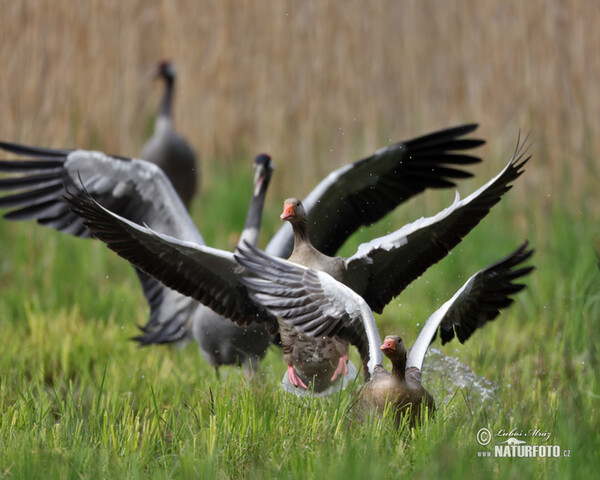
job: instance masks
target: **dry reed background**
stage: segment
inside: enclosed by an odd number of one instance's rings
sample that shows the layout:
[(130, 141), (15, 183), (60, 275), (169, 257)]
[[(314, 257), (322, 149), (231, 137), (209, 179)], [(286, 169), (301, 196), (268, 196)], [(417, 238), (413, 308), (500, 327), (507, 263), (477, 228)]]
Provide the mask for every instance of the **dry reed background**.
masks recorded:
[[(576, 472), (594, 458), (588, 433), (595, 432), (596, 364), (596, 283), (573, 257), (592, 258), (590, 249), (600, 214), (597, 189), (600, 182), (600, 38), (598, 2), (591, 0), (362, 1), (192, 0), (0, 0), (0, 103), (3, 107), (0, 139), (44, 146), (94, 148), (125, 155), (137, 155), (150, 130), (162, 88), (147, 79), (158, 58), (174, 58), (179, 70), (175, 115), (177, 124), (203, 156), (206, 187), (221, 169), (243, 168), (247, 179), (248, 159), (261, 150), (271, 152), (278, 166), (269, 200), (278, 205), (283, 195), (302, 195), (323, 174), (392, 140), (405, 139), (450, 125), (477, 120), (489, 145), (477, 151), (486, 158), (472, 186), (498, 170), (512, 151), (518, 129), (532, 132), (534, 160), (501, 207), (516, 232), (504, 249), (488, 248), (493, 259), (528, 237), (536, 249), (536, 273), (527, 279), (528, 290), (516, 300), (526, 324), (514, 316), (508, 336), (496, 326), (493, 350), (470, 341), (463, 350), (476, 366), (487, 365), (489, 377), (506, 386), (501, 419), (538, 422), (575, 453), (572, 463), (537, 462), (541, 472)], [(96, 393), (99, 359), (113, 358), (116, 370), (114, 394), (104, 395), (102, 379), (96, 408), (82, 415), (68, 386), (68, 413), (60, 423), (83, 434), (67, 438), (39, 461), (35, 453), (46, 453), (46, 435), (36, 421), (24, 424), (33, 434), (21, 436), (11, 428), (1, 430), (11, 448), (5, 457), (31, 466), (37, 475), (46, 458), (60, 458), (55, 464), (101, 472), (87, 456), (111, 456), (97, 427), (101, 394), (107, 410), (116, 404), (114, 424), (123, 427), (125, 442), (129, 442), (124, 412), (130, 412), (130, 391), (139, 405), (150, 405), (150, 396), (139, 376), (133, 384), (118, 362), (125, 357), (138, 373), (157, 358), (145, 353), (133, 356), (116, 319), (135, 279), (118, 285), (115, 273), (97, 278), (97, 263), (107, 257), (74, 251), (91, 272), (86, 287), (57, 279), (69, 277), (75, 260), (54, 254), (64, 235), (41, 236), (40, 228), (31, 225), (31, 244), (21, 250), (11, 243), (4, 277), (6, 312), (22, 301), (33, 335), (12, 349), (28, 371), (56, 370), (61, 379), (86, 368), (81, 383)], [(460, 429), (459, 450), (452, 450), (457, 437), (437, 429), (416, 468), (429, 472), (461, 471), (449, 460), (470, 464), (476, 416)], [(162, 426), (137, 455), (112, 454), (108, 468), (134, 464), (132, 476), (170, 468), (172, 437), (167, 424), (163, 440)], [(23, 419), (45, 402), (63, 408), (57, 393), (25, 377), (25, 391), (33, 400), (18, 391)], [(99, 306), (110, 321), (101, 342), (89, 322), (76, 322), (88, 308), (100, 319)], [(477, 239), (477, 268), (494, 234), (509, 226), (486, 220), (491, 228)], [(186, 391), (177, 383), (171, 413), (197, 415), (195, 406), (189, 410)], [(44, 297), (44, 308), (28, 309), (32, 288), (40, 288), (31, 300)], [(165, 399), (174, 386), (166, 368), (162, 374)], [(530, 472), (532, 463), (506, 463), (510, 467)], [(20, 240), (29, 235), (16, 230), (5, 238)], [(567, 214), (547, 215), (560, 205), (567, 205)], [(21, 379), (10, 378), (3, 386), (21, 385)], [(439, 290), (432, 289), (430, 297), (439, 306)], [(313, 469), (328, 456), (308, 460)], [(211, 449), (209, 462), (222, 467)], [(349, 464), (340, 470), (342, 475), (358, 467)], [(85, 411), (90, 397), (88, 391), (81, 403)], [(9, 393), (7, 406), (13, 405), (16, 393)], [(392, 459), (407, 458), (390, 451)], [(10, 476), (11, 464), (1, 471)], [(215, 189), (227, 190), (215, 180)], [(192, 366), (186, 375), (196, 378)]]
[[(324, 173), (392, 140), (403, 139), (452, 124), (477, 120), (482, 126), (479, 133), (490, 142), (483, 154), (508, 157), (519, 128), (533, 133), (535, 158), (523, 182), (542, 199), (552, 195), (569, 202), (589, 201), (599, 181), (600, 65), (597, 2), (583, 0), (523, 1), (352, 1), (118, 0), (0, 0), (1, 66), (0, 103), (3, 107), (0, 139), (59, 147), (95, 148), (127, 155), (138, 155), (158, 103), (159, 87), (147, 81), (157, 59), (167, 57), (176, 60), (180, 74), (176, 98), (176, 121), (204, 158), (205, 166), (218, 161), (231, 168), (260, 150), (271, 153), (279, 165), (275, 188), (279, 191), (301, 186), (303, 192)], [(496, 172), (500, 163), (494, 161), (488, 172)]]

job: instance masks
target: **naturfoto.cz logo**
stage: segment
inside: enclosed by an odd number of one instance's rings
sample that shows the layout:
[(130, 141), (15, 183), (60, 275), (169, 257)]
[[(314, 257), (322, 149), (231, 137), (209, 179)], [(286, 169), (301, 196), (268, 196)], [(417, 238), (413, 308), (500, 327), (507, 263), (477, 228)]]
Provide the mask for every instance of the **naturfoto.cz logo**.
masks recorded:
[(477, 456), (482, 457), (507, 458), (543, 458), (570, 457), (570, 450), (563, 449), (558, 445), (531, 445), (521, 438), (542, 440), (547, 443), (552, 433), (538, 429), (521, 430), (516, 428), (510, 430), (500, 429), (494, 434), (486, 427), (479, 429), (476, 437), (479, 444), (483, 446), (489, 445), (493, 439), (495, 439), (492, 451), (479, 451)]

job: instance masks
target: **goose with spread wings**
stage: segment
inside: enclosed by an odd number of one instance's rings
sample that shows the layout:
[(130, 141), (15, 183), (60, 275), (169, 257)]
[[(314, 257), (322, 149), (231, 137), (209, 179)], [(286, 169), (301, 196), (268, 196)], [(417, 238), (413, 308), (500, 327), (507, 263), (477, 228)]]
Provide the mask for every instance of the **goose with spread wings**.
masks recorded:
[[(466, 124), (438, 131), (409, 140), (398, 142), (379, 149), (374, 154), (334, 170), (317, 185), (303, 200), (309, 224), (319, 226), (310, 231), (310, 240), (317, 249), (327, 255), (334, 255), (351, 234), (360, 227), (372, 225), (404, 202), (427, 189), (444, 189), (457, 187), (455, 181), (472, 177), (471, 173), (461, 168), (481, 161), (467, 152), (484, 144), (484, 140), (464, 137), (477, 128), (477, 124)], [(288, 258), (293, 248), (293, 235), (291, 226), (285, 223), (267, 244), (266, 251), (281, 258)]]
[[(526, 286), (515, 281), (531, 272), (534, 267), (521, 265), (534, 254), (526, 241), (508, 256), (476, 273), (441, 307), (427, 320), (408, 354), (401, 337), (388, 335), (382, 345), (372, 311), (365, 299), (327, 273), (271, 256), (250, 245), (242, 245), (236, 252), (235, 258), (245, 269), (241, 281), (248, 289), (250, 297), (290, 327), (313, 339), (326, 337), (342, 339), (356, 346), (362, 358), (366, 383), (360, 392), (359, 403), (361, 409), (383, 412), (390, 403), (397, 423), (406, 411), (410, 411), (412, 425), (419, 418), (422, 405), (434, 412), (434, 399), (421, 383), (421, 371), (426, 351), (439, 333), (443, 345), (456, 337), (461, 343), (465, 342), (475, 331), (496, 318), (502, 310), (513, 302), (512, 296)], [(391, 374), (384, 368), (382, 352), (390, 359), (392, 364)]]
[[(445, 224), (447, 210), (433, 217), (434, 230), (427, 229), (413, 236), (424, 241), (431, 233), (434, 237), (432, 243), (413, 243), (413, 252), (402, 251), (412, 234), (424, 225), (431, 225), (431, 219), (422, 220), (389, 235), (360, 246), (356, 254), (348, 258), (334, 257), (323, 254), (313, 246), (310, 240), (307, 215), (301, 201), (295, 198), (285, 200), (281, 218), (291, 223), (294, 234), (294, 248), (289, 260), (309, 268), (328, 273), (335, 279), (349, 286), (366, 299), (371, 308), (379, 312), (387, 303), (431, 264), (442, 258), (457, 241), (476, 224), (480, 216), (473, 214), (470, 218), (465, 214), (458, 222)], [(284, 387), (288, 379), (293, 386), (308, 389), (308, 381), (313, 391), (320, 392), (326, 389), (328, 380), (332, 382), (341, 374), (347, 375), (348, 343), (339, 337), (308, 338), (280, 321), (279, 327), (284, 356), (288, 365), (287, 377), (284, 381)], [(498, 189), (483, 187), (486, 195), (480, 196), (473, 194), (479, 200), (471, 205), (472, 211), (487, 210), (502, 196), (497, 192), (506, 190), (507, 184), (496, 183)], [(516, 161), (515, 170), (504, 169), (517, 177), (525, 160), (519, 160), (518, 149), (512, 159)], [(484, 197), (489, 203), (485, 204)]]
[[(237, 266), (232, 253), (181, 240), (129, 221), (105, 208), (84, 192), (77, 189), (67, 199), (75, 213), (84, 219), (84, 224), (113, 250), (142, 270), (176, 291), (195, 299), (242, 326), (252, 322), (265, 323), (270, 331), (279, 330), (278, 320), (251, 300), (246, 289), (236, 274)], [(521, 144), (517, 143), (515, 153), (504, 169), (481, 188), (462, 200), (456, 199), (452, 205), (433, 217), (420, 219), (388, 235), (361, 245), (356, 254), (342, 261), (349, 275), (342, 281), (365, 298), (373, 310), (378, 311), (407, 285), (424, 272), (428, 267), (442, 258), (479, 222), (510, 188), (512, 181), (520, 176), (528, 159)], [(339, 349), (334, 349), (329, 364), (339, 366), (339, 358), (344, 353)], [(310, 365), (305, 360), (302, 364), (307, 369)]]
[[(65, 201), (65, 184), (69, 184), (74, 192), (84, 190), (106, 208), (132, 221), (184, 240), (204, 246), (204, 241), (161, 170), (145, 161), (81, 150), (60, 150), (0, 142), (0, 148), (28, 158), (24, 160), (0, 160), (0, 171), (8, 172), (12, 176), (0, 179), (0, 191), (11, 193), (0, 198), (0, 208), (11, 209), (3, 217), (10, 220), (36, 220), (42, 225), (82, 237), (90, 237), (90, 231), (83, 226), (82, 219), (72, 213)], [(328, 236), (312, 236), (314, 243), (326, 251), (336, 250), (359, 225), (372, 223), (404, 201), (428, 188), (444, 188), (456, 186), (453, 181), (473, 176), (463, 167), (481, 161), (466, 152), (483, 144), (483, 140), (464, 137), (476, 129), (477, 125), (470, 124), (443, 130), (385, 147), (370, 156), (335, 170), (319, 184), (306, 199), (309, 217), (314, 224), (327, 224)], [(182, 295), (137, 270), (151, 310), (150, 319), (137, 339), (142, 345), (180, 343), (195, 339), (207, 361), (213, 366), (235, 363), (251, 364), (265, 347), (264, 326), (256, 327), (251, 323), (239, 329), (193, 298)], [(266, 172), (258, 163), (255, 178), (255, 189), (242, 238), (256, 243), (267, 183)], [(268, 251), (281, 255), (291, 252), (294, 237), (288, 225), (284, 225), (269, 244)], [(328, 217), (329, 209), (342, 213), (333, 224)], [(262, 335), (257, 340), (245, 328), (258, 328)], [(358, 207), (362, 202), (369, 205), (369, 214)], [(349, 218), (342, 222), (343, 215)]]
[[(519, 139), (512, 157), (502, 171), (483, 186), (463, 200), (457, 195), (453, 204), (432, 217), (420, 219), (384, 236), (360, 245), (356, 253), (347, 258), (329, 256), (311, 241), (310, 220), (302, 201), (296, 198), (289, 198), (284, 203), (284, 210), (281, 217), (292, 225), (295, 246), (289, 259), (304, 265), (327, 271), (362, 296), (374, 311), (380, 314), (387, 303), (430, 266), (440, 260), (478, 223), (512, 186), (512, 182), (522, 174), (524, 166), (530, 158), (527, 154), (527, 146)], [(322, 227), (317, 225), (316, 231)]]

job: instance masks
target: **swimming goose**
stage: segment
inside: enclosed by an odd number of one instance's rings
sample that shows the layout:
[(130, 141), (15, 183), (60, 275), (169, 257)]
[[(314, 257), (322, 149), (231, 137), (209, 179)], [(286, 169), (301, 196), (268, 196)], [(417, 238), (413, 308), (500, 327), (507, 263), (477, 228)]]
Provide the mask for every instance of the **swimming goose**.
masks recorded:
[(164, 171), (187, 208), (189, 208), (192, 199), (197, 189), (199, 170), (199, 165), (195, 152), (188, 142), (174, 128), (172, 115), (174, 88), (176, 76), (175, 66), (170, 61), (161, 61), (158, 65), (155, 76), (164, 80), (165, 86), (157, 117), (156, 118), (153, 136), (144, 144), (140, 157), (157, 165)]
[[(170, 182), (159, 167), (146, 161), (106, 155), (99, 152), (44, 149), (0, 142), (0, 148), (22, 155), (30, 156), (29, 160), (13, 161), (0, 161), (0, 171), (24, 175), (0, 178), (0, 191), (11, 191), (11, 195), (0, 197), (0, 208), (12, 208), (3, 217), (10, 220), (36, 219), (42, 225), (81, 237), (89, 237), (92, 233), (83, 226), (81, 219), (72, 212), (64, 199), (65, 191), (64, 183), (78, 185), (99, 201), (133, 221), (145, 224), (159, 231), (171, 233), (179, 238), (204, 245), (204, 240), (196, 228)], [(141, 335), (135, 338), (142, 345), (169, 343), (183, 344), (194, 338), (207, 362), (217, 369), (221, 365), (243, 365), (247, 373), (255, 370), (259, 359), (263, 357), (272, 337), (266, 333), (264, 325), (250, 324), (241, 328), (195, 300), (175, 292), (153, 278), (136, 269), (146, 298), (150, 307), (150, 318)], [(264, 200), (273, 169), (270, 157), (264, 154), (256, 157), (254, 164), (255, 173), (254, 188), (245, 227), (240, 239), (256, 245)]]
[[(427, 320), (408, 354), (401, 337), (388, 335), (382, 345), (371, 308), (362, 297), (327, 273), (271, 256), (250, 245), (242, 245), (236, 252), (235, 258), (246, 270), (241, 281), (248, 289), (251, 297), (288, 326), (312, 338), (337, 337), (355, 345), (362, 358), (366, 382), (359, 395), (359, 409), (382, 412), (390, 404), (397, 422), (409, 410), (413, 426), (424, 404), (432, 414), (434, 407), (434, 399), (421, 384), (421, 371), (426, 351), (438, 333), (443, 345), (455, 337), (462, 343), (472, 336), (473, 332), (498, 316), (501, 310), (509, 306), (513, 301), (511, 297), (526, 286), (513, 282), (532, 271), (534, 267), (520, 265), (534, 254), (526, 241), (508, 256), (476, 273), (452, 297)], [(392, 373), (383, 368), (383, 352), (392, 362)]]
[[(250, 320), (266, 323), (270, 331), (279, 329), (277, 319), (251, 300), (246, 289), (236, 274), (236, 264), (233, 254), (169, 236), (126, 219), (105, 208), (84, 192), (76, 188), (66, 197), (74, 212), (84, 219), (84, 224), (113, 250), (142, 270), (180, 293), (194, 298), (220, 314), (243, 326)], [(420, 219), (395, 232), (360, 246), (356, 254), (344, 261), (345, 267), (343, 282), (363, 296), (373, 310), (381, 308), (432, 264), (442, 258), (479, 222), (510, 187), (511, 182), (521, 174), (523, 165), (528, 161), (521, 146), (518, 142), (515, 153), (504, 169), (485, 185), (463, 200), (456, 199), (452, 205), (433, 217)]]

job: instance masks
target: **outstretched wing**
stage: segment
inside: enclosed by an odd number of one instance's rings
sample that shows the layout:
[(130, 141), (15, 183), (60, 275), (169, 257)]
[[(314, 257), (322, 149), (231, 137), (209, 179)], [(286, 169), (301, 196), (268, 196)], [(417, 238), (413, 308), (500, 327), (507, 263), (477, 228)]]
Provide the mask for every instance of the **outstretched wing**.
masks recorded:
[(458, 196), (453, 204), (432, 217), (420, 219), (390, 234), (360, 245), (356, 253), (345, 261), (347, 268), (343, 282), (364, 298), (373, 310), (380, 313), (388, 302), (397, 295), (409, 284), (421, 275), (431, 266), (446, 256), (450, 250), (458, 244), (467, 233), (471, 231), (512, 186), (511, 183), (523, 173), (523, 167), (530, 157), (524, 158), (527, 149), (518, 143), (515, 152), (505, 168), (486, 184), (463, 200), (459, 200)]
[(379, 334), (371, 310), (361, 297), (326, 273), (307, 268), (298, 264), (271, 256), (246, 243), (236, 250), (235, 258), (248, 272), (239, 279), (248, 289), (255, 302), (264, 305), (269, 312), (301, 331), (314, 337), (336, 335), (349, 341), (357, 347), (364, 361), (368, 366), (371, 374), (375, 365), (382, 363)]
[[(309, 223), (318, 225), (319, 229), (311, 229), (310, 238), (315, 248), (328, 255), (334, 255), (347, 238), (362, 225), (371, 225), (411, 197), (429, 188), (447, 188), (455, 186), (454, 180), (472, 177), (471, 173), (464, 169), (465, 165), (480, 162), (480, 158), (462, 153), (486, 143), (481, 139), (461, 138), (477, 129), (477, 124), (468, 124), (443, 130), (410, 140), (396, 143), (381, 149), (370, 156), (335, 170), (319, 183), (303, 201)], [(268, 245), (266, 251), (274, 255), (285, 258), (289, 257), (293, 248), (293, 236), (291, 227), (286, 221)]]
[(177, 344), (181, 346), (192, 340), (193, 336), (192, 330), (195, 312), (201, 306), (195, 299), (181, 294), (167, 287), (153, 277), (135, 268), (136, 272), (143, 289), (144, 295), (150, 307), (150, 317), (146, 324), (138, 326), (142, 333), (132, 338), (142, 346), (154, 344)]
[(67, 194), (66, 199), (75, 213), (83, 218), (85, 226), (91, 230), (95, 237), (106, 243), (108, 247), (144, 272), (158, 280), (168, 287), (184, 295), (191, 297), (212, 309), (217, 313), (241, 325), (248, 325), (254, 321), (267, 323), (271, 327), (276, 326), (276, 320), (265, 312), (263, 308), (252, 302), (245, 287), (239, 280), (235, 272), (237, 266), (232, 253), (187, 241), (180, 240), (139, 225), (111, 212), (103, 207), (85, 192), (77, 192)]
[[(65, 198), (65, 184), (69, 184), (72, 192), (81, 193), (84, 189), (97, 201), (116, 213), (138, 224), (143, 223), (163, 233), (169, 233), (181, 239), (204, 245), (203, 240), (163, 171), (155, 165), (146, 161), (108, 155), (100, 152), (77, 150), (60, 150), (0, 142), (0, 148), (12, 153), (27, 157), (23, 160), (0, 160), (0, 171), (10, 175), (0, 178), (0, 192), (7, 193), (0, 198), (0, 208), (10, 209), (3, 217), (9, 220), (35, 220), (41, 225), (80, 237), (90, 237), (91, 233), (83, 224), (82, 218), (74, 214)], [(150, 320), (143, 330), (145, 334), (136, 338), (141, 344), (183, 341), (190, 335), (188, 322), (197, 305), (196, 301), (172, 291), (153, 278), (137, 270), (144, 294), (150, 306)]]
[(144, 223), (161, 232), (168, 232), (178, 238), (204, 244), (203, 240), (170, 182), (162, 170), (155, 165), (147, 161), (107, 155), (101, 152), (78, 150), (57, 150), (0, 142), (0, 148), (29, 158), (22, 160), (0, 160), (0, 172), (15, 174), (0, 180), (0, 192), (11, 192), (0, 198), (0, 208), (12, 209), (3, 216), (10, 220), (36, 220), (42, 225), (85, 238), (90, 235), (83, 226), (80, 218), (73, 213), (64, 199), (64, 184), (69, 183), (74, 191), (85, 189), (95, 200), (114, 212), (136, 223)]
[(428, 347), (435, 337), (439, 329), (442, 345), (451, 340), (456, 336), (461, 343), (469, 339), (473, 332), (498, 316), (501, 310), (509, 306), (514, 300), (509, 297), (525, 288), (525, 284), (513, 283), (518, 279), (530, 273), (535, 267), (531, 266), (516, 268), (532, 256), (534, 249), (527, 249), (529, 242), (525, 242), (508, 256), (481, 270), (471, 277), (460, 290), (428, 319), (418, 336), (408, 356), (407, 367), (415, 367), (421, 369), (424, 357)]

